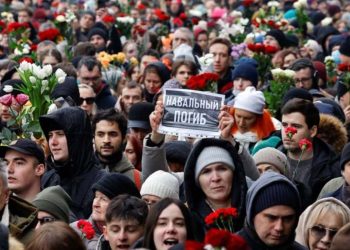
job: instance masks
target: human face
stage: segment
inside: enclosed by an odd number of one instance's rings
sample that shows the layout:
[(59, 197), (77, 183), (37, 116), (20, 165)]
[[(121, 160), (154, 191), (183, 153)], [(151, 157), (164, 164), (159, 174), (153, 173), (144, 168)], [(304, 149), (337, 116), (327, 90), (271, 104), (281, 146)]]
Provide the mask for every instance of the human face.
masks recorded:
[(3, 209), (8, 202), (8, 200), (10, 193), (9, 188), (5, 186), (5, 184), (3, 182), (2, 178), (0, 178), (0, 212)]
[(140, 66), (140, 74), (143, 74), (145, 67), (149, 64), (153, 62), (155, 62), (159, 60), (156, 57), (148, 55), (144, 55), (141, 59)]
[(303, 88), (307, 90), (311, 89), (312, 87), (312, 78), (311, 69), (309, 68), (305, 68), (303, 69), (298, 70), (300, 71), (295, 71), (294, 82), (295, 80), (295, 87), (298, 88)]
[(126, 88), (123, 88), (121, 97), (121, 101), (123, 104), (124, 109), (126, 113), (129, 113), (129, 111), (132, 105), (136, 103), (141, 102), (142, 98), (142, 91), (140, 87), (132, 88), (124, 87)]
[(219, 43), (214, 43), (209, 49), (209, 53), (213, 54), (214, 58), (213, 64), (214, 72), (220, 75), (221, 75), (225, 74), (230, 65), (231, 61), (231, 58), (229, 54), (228, 53), (228, 49), (226, 45)]
[(97, 191), (96, 190), (94, 200), (93, 198), (92, 212), (91, 216), (93, 220), (97, 222), (104, 223), (105, 221), (105, 216), (107, 208), (110, 202), (110, 199), (100, 191)]
[(191, 46), (190, 43), (189, 38), (188, 38), (186, 33), (182, 31), (178, 30), (177, 29), (174, 33), (173, 41), (172, 42), (172, 46), (173, 50), (177, 48), (179, 45), (183, 44), (187, 44)]
[(297, 58), (293, 55), (295, 54), (289, 54), (285, 56), (284, 61), (283, 68), (287, 69), (296, 59)]
[(125, 150), (124, 152), (127, 158), (132, 165), (136, 166), (137, 162), (137, 156), (135, 151), (130, 141), (128, 139)]
[(40, 183), (40, 177), (44, 172), (44, 165), (38, 163), (35, 157), (24, 154), (14, 150), (7, 150), (4, 159), (7, 165), (8, 175), (8, 186), (10, 190), (14, 192), (18, 195), (31, 189), (35, 185)]
[(90, 43), (92, 43), (95, 47), (97, 49), (103, 49), (105, 47), (106, 43), (106, 42), (102, 36), (98, 35), (93, 35), (90, 39)]
[(189, 67), (185, 65), (183, 65), (178, 68), (176, 73), (175, 76), (176, 80), (178, 80), (181, 84), (182, 86), (186, 86), (187, 80), (193, 75)]
[(252, 86), (252, 82), (250, 80), (243, 78), (240, 77), (233, 80), (235, 81), (233, 82), (234, 86), (234, 90), (244, 91), (248, 86)]
[(69, 153), (66, 135), (65, 134), (63, 130), (54, 130), (49, 132), (48, 137), (49, 135), (49, 147), (53, 157), (55, 161), (60, 162), (66, 162), (69, 158)]
[(173, 246), (179, 243), (183, 243), (186, 241), (187, 233), (184, 217), (179, 207), (175, 204), (171, 204), (166, 208), (162, 211), (158, 219), (157, 224), (155, 228), (153, 233), (154, 243), (157, 250), (167, 250)]
[(135, 135), (140, 142), (142, 146), (142, 144), (143, 140), (147, 134), (151, 132), (152, 131), (141, 128), (131, 128), (131, 134)]
[(57, 65), (55, 64), (59, 64), (58, 63), (57, 59), (53, 56), (49, 55), (47, 55), (43, 60), (42, 64), (45, 65), (51, 64), (50, 65), (52, 66)]
[(143, 235), (143, 226), (138, 223), (136, 219), (131, 219), (127, 220), (123, 219), (114, 219), (104, 227), (104, 236), (107, 241), (109, 241), (109, 244), (112, 250), (130, 249), (133, 244)]
[(134, 68), (131, 75), (131, 80), (135, 81), (137, 82), (139, 78), (140, 74), (140, 68), (137, 66), (135, 67)]
[(18, 22), (21, 23), (25, 23), (30, 21), (30, 17), (27, 11), (19, 11), (18, 14)]
[(95, 103), (88, 104), (90, 103), (87, 103), (86, 99), (91, 98), (95, 98), (96, 95), (95, 94), (92, 89), (83, 88), (79, 88), (80, 99), (81, 98), (85, 100), (81, 103), (80, 108), (86, 111), (88, 115), (91, 115), (93, 110), (93, 104)]
[[(293, 112), (295, 113), (286, 114), (282, 115), (282, 135), (283, 145), (285, 149), (291, 152), (300, 152), (301, 149), (299, 147), (299, 141), (304, 138), (309, 139), (313, 138), (316, 134), (317, 130), (316, 126), (313, 126), (313, 127), (309, 129), (306, 123), (304, 115), (298, 112)], [(287, 127), (292, 127), (296, 129), (297, 133), (293, 135), (291, 139), (286, 135), (285, 131)]]
[(105, 120), (102, 120), (97, 123), (96, 124), (96, 128), (94, 136), (95, 142), (95, 147), (98, 154), (102, 159), (106, 157), (110, 156), (114, 154), (120, 150), (123, 140), (122, 134), (119, 127), (118, 123)]
[(349, 186), (350, 184), (350, 161), (348, 162), (344, 165), (344, 170), (342, 172), (343, 178), (344, 176), (345, 181)]
[(37, 214), (38, 221), (37, 226), (36, 224), (35, 230), (40, 228), (40, 227), (46, 223), (51, 222), (53, 222), (57, 220), (54, 216), (49, 213), (48, 213), (44, 211), (38, 211), (38, 216)]
[(98, 89), (101, 83), (101, 78), (102, 76), (98, 66), (95, 66), (90, 72), (88, 69), (84, 64), (78, 72), (78, 79), (80, 83), (86, 84), (93, 88), (95, 92), (95, 94)]
[(147, 72), (145, 78), (144, 83), (145, 87), (148, 92), (148, 93), (152, 94), (156, 94), (159, 90), (162, 84), (162, 83), (161, 79), (158, 74), (149, 72), (148, 74)]
[(207, 199), (212, 203), (223, 202), (227, 202), (230, 198), (231, 191), (233, 178), (233, 171), (229, 167), (222, 163), (216, 163), (206, 166), (200, 173), (198, 179), (199, 184)]
[(343, 226), (343, 222), (340, 215), (335, 214), (330, 212), (320, 215), (314, 224), (309, 230), (308, 239), (308, 248), (311, 250), (325, 250), (329, 249), (334, 236), (337, 231)]
[(260, 175), (267, 171), (271, 171), (276, 172), (280, 174), (282, 174), (278, 169), (278, 168), (273, 165), (265, 163), (257, 165), (257, 168), (260, 174)]
[(125, 53), (126, 51), (125, 55), (126, 53), (126, 58), (129, 59), (133, 57), (137, 57), (137, 48), (135, 43), (129, 43), (126, 48)]
[(13, 112), (14, 111), (19, 112), (21, 109), (21, 105), (19, 105), (15, 98), (12, 98), (12, 102), (11, 106), (7, 106), (3, 104), (0, 104), (0, 109), (1, 121), (6, 122), (10, 121), (10, 120), (14, 119), (13, 114), (12, 116), (11, 108)]
[(265, 46), (271, 46), (275, 47), (279, 49), (281, 49), (281, 48), (278, 42), (273, 36), (267, 35), (264, 40), (264, 42), (263, 42)]
[(296, 220), (296, 214), (294, 210), (290, 207), (283, 205), (277, 205), (266, 209), (257, 214), (253, 219), (254, 223), (254, 227), (257, 234), (261, 241), (263, 241), (267, 246), (272, 247), (279, 246), (285, 243), (290, 237), (293, 232), (295, 226)]
[(152, 205), (153, 205), (159, 201), (161, 200), (161, 198), (157, 196), (153, 195), (143, 195), (142, 197), (142, 201), (143, 199), (147, 204), (149, 209), (150, 209)]
[(94, 22), (93, 16), (89, 15), (90, 14), (86, 14), (82, 16), (79, 23), (81, 28), (84, 30), (88, 30), (89, 29), (93, 26)]
[(234, 118), (238, 128), (239, 132), (243, 133), (248, 132), (249, 132), (256, 121), (257, 117), (257, 115), (251, 112), (239, 109), (235, 109), (235, 111)]
[(197, 39), (197, 43), (201, 48), (204, 53), (207, 49), (208, 43), (208, 35), (206, 33), (202, 33), (198, 35)]

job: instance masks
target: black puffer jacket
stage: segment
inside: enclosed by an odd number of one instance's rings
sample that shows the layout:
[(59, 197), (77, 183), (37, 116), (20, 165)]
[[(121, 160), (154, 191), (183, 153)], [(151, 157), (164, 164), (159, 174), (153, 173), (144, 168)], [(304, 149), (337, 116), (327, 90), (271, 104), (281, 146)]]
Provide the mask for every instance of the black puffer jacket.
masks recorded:
[(83, 218), (88, 218), (91, 214), (94, 195), (91, 186), (106, 174), (106, 172), (97, 168), (94, 156), (92, 141), (92, 131), (89, 119), (85, 111), (77, 107), (67, 107), (47, 115), (41, 116), (39, 120), (47, 140), (49, 140), (48, 133), (53, 130), (58, 130), (62, 129), (66, 135), (69, 153), (69, 161), (64, 163), (60, 162), (55, 162), (51, 157), (48, 161), (51, 169), (45, 173), (42, 179), (42, 188), (55, 185), (61, 185), (70, 196), (73, 203), (70, 209), (78, 219)]
[(204, 193), (200, 187), (196, 184), (195, 177), (195, 168), (198, 156), (204, 148), (211, 146), (216, 146), (227, 150), (230, 154), (235, 165), (231, 193), (231, 205), (237, 209), (239, 216), (234, 222), (235, 228), (235, 232), (242, 228), (245, 216), (245, 200), (247, 191), (247, 187), (244, 169), (241, 161), (236, 149), (230, 142), (218, 139), (203, 139), (195, 145), (190, 154), (186, 163), (184, 173), (184, 190), (187, 203), (190, 210), (200, 224), (201, 228), (196, 228), (198, 237), (196, 238), (201, 238), (202, 234), (206, 228), (204, 222), (205, 217), (213, 211), (206, 202), (206, 198)]

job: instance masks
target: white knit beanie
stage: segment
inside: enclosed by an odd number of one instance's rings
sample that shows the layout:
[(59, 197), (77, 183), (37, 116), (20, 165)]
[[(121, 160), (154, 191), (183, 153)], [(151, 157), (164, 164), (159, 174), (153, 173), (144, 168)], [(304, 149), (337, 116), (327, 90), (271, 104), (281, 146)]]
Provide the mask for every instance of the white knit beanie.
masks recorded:
[(170, 197), (169, 198), (179, 199), (179, 192), (180, 182), (177, 177), (170, 173), (160, 170), (158, 170), (149, 176), (146, 180), (142, 185), (140, 192), (141, 196), (146, 195), (153, 195), (162, 198)]
[(220, 147), (216, 146), (208, 146), (210, 147), (205, 147), (198, 156), (195, 168), (195, 180), (198, 185), (198, 179), (199, 175), (203, 168), (204, 168), (210, 164), (219, 163), (224, 163), (234, 171), (235, 170), (235, 166), (232, 158), (228, 151)]
[(256, 153), (253, 156), (256, 166), (260, 165), (261, 164), (270, 164), (276, 167), (283, 175), (287, 175), (289, 171), (289, 164), (286, 155), (282, 152), (274, 148), (270, 147), (267, 147), (260, 150)]
[(257, 114), (263, 114), (264, 109), (265, 105), (265, 99), (263, 93), (260, 91), (256, 91), (255, 87), (249, 86), (242, 92), (237, 95), (234, 100), (234, 108), (239, 109), (240, 109), (251, 112)]

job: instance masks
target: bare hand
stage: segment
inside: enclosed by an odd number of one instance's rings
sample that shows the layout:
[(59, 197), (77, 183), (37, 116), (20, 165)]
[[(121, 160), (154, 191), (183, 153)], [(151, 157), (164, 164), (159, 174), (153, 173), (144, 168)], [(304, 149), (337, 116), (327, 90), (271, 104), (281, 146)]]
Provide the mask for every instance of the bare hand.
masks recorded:
[(160, 100), (156, 103), (155, 110), (151, 113), (149, 117), (152, 130), (151, 139), (154, 143), (159, 143), (164, 139), (164, 135), (157, 132), (158, 129), (162, 119), (164, 110), (163, 102)]
[(232, 141), (232, 133), (231, 131), (234, 125), (234, 119), (232, 115), (229, 112), (230, 107), (226, 105), (224, 105), (221, 109), (218, 119), (219, 119), (219, 128), (221, 131), (221, 136), (220, 134), (221, 139)]

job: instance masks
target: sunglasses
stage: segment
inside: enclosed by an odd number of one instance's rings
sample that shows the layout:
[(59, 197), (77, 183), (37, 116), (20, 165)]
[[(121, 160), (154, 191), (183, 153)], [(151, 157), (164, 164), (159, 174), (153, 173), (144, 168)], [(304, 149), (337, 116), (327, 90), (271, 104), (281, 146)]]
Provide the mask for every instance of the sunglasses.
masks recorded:
[(327, 234), (332, 239), (338, 231), (338, 230), (326, 228), (321, 226), (316, 225), (310, 228), (310, 230), (311, 234), (316, 238), (321, 239)]
[(77, 104), (82, 105), (85, 100), (86, 102), (86, 103), (90, 105), (94, 103), (95, 102), (95, 98), (94, 97), (82, 98), (80, 96), (79, 101), (79, 103)]
[(47, 216), (40, 218), (38, 218), (38, 220), (40, 223), (42, 225), (46, 223), (53, 222), (57, 220), (53, 217)]

